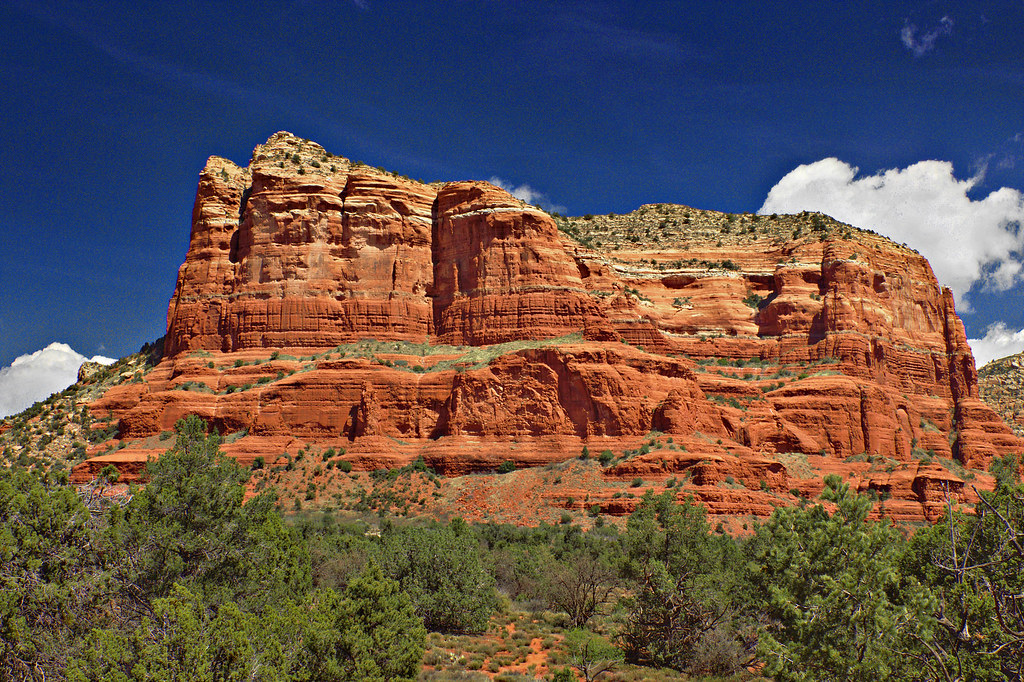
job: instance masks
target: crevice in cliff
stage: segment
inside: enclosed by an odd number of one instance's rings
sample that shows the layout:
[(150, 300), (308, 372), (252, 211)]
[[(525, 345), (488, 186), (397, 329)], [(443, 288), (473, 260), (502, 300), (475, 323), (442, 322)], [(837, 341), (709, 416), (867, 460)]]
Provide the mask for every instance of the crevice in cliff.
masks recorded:
[(349, 246), (351, 230), (347, 202), (349, 196), (352, 180), (352, 176), (350, 173), (346, 178), (345, 184), (338, 197), (341, 201), (340, 212), (342, 234), (338, 236), (338, 241), (347, 247)]
[(776, 336), (765, 322), (762, 313), (773, 304), (779, 295), (779, 291), (773, 288), (766, 297), (757, 302), (757, 306), (753, 318), (753, 322), (758, 325), (758, 335), (762, 337), (767, 336)]
[(237, 264), (239, 261), (238, 249), (239, 250), (240, 227), (235, 229), (231, 236), (230, 241), (229, 253), (228, 260), (233, 264)]
[(398, 272), (398, 265), (400, 261), (400, 255), (401, 247), (397, 245), (394, 259), (392, 263), (391, 286), (391, 291), (393, 295), (397, 288)]
[[(955, 312), (950, 310), (951, 304), (951, 295), (948, 289), (942, 289), (943, 310), (942, 321), (947, 363), (947, 369), (951, 400), (953, 408), (953, 427), (959, 434), (963, 432), (965, 426), (961, 394), (957, 385), (962, 379), (957, 363), (959, 353), (953, 338), (954, 331), (951, 327), (951, 316), (955, 320)], [(965, 457), (961, 451), (962, 439), (958, 437), (951, 445), (951, 453), (954, 459), (963, 464)]]
[(579, 274), (581, 280), (587, 279), (591, 276), (591, 272), (589, 268), (583, 259), (578, 256), (574, 256), (574, 258)]
[(428, 334), (433, 335), (442, 327), (442, 310), (437, 298), (438, 276), (438, 268), (440, 263), (439, 244), (439, 197), (435, 195), (431, 208), (431, 282), (427, 288), (426, 295), (431, 301), (432, 314), (428, 321)]
[(827, 334), (824, 316), (824, 311), (820, 311), (813, 316), (808, 334), (808, 345), (814, 345), (826, 338)]
[(859, 391), (859, 405), (860, 417), (861, 437), (863, 445), (863, 451), (869, 454), (876, 454), (872, 451), (871, 444), (871, 428), (869, 420), (869, 412), (868, 399), (864, 388), (862, 386)]
[(343, 428), (343, 432), (349, 441), (352, 442), (356, 440), (359, 417), (359, 405), (353, 405), (349, 411), (349, 417), (346, 424)]
[(435, 441), (445, 436), (450, 435), (450, 425), (452, 413), (456, 408), (456, 393), (462, 385), (464, 379), (462, 373), (457, 373), (452, 381), (451, 388), (448, 394), (441, 404), (436, 421), (427, 438)]
[(252, 191), (252, 186), (250, 185), (243, 190), (239, 203), (238, 220), (238, 225), (231, 235), (228, 260), (235, 265), (240, 261), (239, 251), (240, 235), (241, 229), (245, 219), (245, 216)]

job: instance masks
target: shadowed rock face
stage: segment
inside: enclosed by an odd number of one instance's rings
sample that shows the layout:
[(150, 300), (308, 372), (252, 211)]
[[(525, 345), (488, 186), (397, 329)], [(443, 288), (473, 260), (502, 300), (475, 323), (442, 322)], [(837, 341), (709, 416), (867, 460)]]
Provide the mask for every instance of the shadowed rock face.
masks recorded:
[(117, 419), (124, 449), (79, 464), (73, 476), (84, 481), (112, 460), (130, 475), (150, 452), (137, 445), (194, 412), (226, 432), (247, 431), (225, 449), (244, 462), (311, 444), (345, 445), (350, 461), (365, 469), (402, 465), (419, 456), (447, 475), (494, 468), (509, 459), (524, 467), (576, 457), (584, 444), (593, 452), (633, 448), (654, 430), (673, 439), (672, 446), (641, 451), (601, 472), (609, 488), (586, 493), (612, 513), (628, 513), (631, 504), (610, 496), (616, 482), (640, 475), (651, 481), (686, 476), (686, 489), (721, 514), (770, 513), (774, 499), (794, 489), (813, 495), (825, 473), (841, 473), (862, 489), (882, 491), (902, 519), (937, 515), (947, 490), (965, 496), (962, 467), (984, 469), (992, 458), (1024, 445), (979, 398), (974, 362), (949, 291), (940, 289), (925, 258), (888, 240), (814, 214), (774, 217), (735, 216), (669, 205), (645, 206), (626, 216), (555, 219), (485, 182), (422, 184), (331, 155), (314, 143), (280, 132), (256, 149), (247, 169), (213, 156), (199, 178), (189, 248), (170, 302), (164, 360), (139, 383), (115, 386), (90, 408)]

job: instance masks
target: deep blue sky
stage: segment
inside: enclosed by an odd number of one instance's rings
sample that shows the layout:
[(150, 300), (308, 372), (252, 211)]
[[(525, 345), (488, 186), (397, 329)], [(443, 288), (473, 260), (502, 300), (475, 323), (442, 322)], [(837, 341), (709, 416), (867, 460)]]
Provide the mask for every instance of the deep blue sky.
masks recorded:
[[(13, 1), (0, 6), (2, 253), (0, 260), (0, 364), (59, 340), (84, 353), (120, 356), (161, 335), (178, 265), (184, 259), (197, 175), (211, 153), (245, 164), (254, 145), (281, 129), (318, 141), (330, 151), (429, 181), (499, 177), (514, 185), (527, 184), (570, 214), (626, 212), (648, 202), (672, 202), (736, 212), (758, 210), (775, 182), (799, 165), (834, 156), (869, 173), (931, 159), (950, 161), (960, 179), (987, 169), (976, 198), (1002, 186), (1024, 190), (1024, 2), (820, 2), (382, 2), (95, 2)], [(999, 296), (978, 296), (965, 320), (973, 337), (999, 319), (1013, 331), (1024, 327), (1024, 299), (1018, 286)]]

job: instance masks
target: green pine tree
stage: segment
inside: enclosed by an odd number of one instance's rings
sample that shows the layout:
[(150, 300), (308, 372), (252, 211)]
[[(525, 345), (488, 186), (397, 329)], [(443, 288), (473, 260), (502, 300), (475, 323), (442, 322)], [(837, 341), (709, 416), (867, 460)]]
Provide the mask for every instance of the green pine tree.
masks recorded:
[(766, 663), (765, 673), (780, 682), (920, 680), (920, 643), (933, 637), (935, 600), (916, 580), (901, 578), (898, 568), (906, 540), (891, 524), (866, 521), (873, 503), (866, 497), (853, 495), (838, 476), (829, 475), (821, 498), (835, 506), (832, 514), (823, 506), (778, 509), (767, 523), (759, 528), (751, 549), (754, 568), (753, 578), (761, 604), (771, 623), (759, 634), (758, 655)]

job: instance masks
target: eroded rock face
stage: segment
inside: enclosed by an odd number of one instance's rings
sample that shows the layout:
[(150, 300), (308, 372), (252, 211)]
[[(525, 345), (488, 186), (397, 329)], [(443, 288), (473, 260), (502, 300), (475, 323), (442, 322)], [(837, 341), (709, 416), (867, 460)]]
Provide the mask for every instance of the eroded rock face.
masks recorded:
[(459, 182), (437, 187), (414, 182), (328, 155), (319, 145), (280, 132), (255, 150), (250, 165), (245, 169), (213, 156), (201, 175), (194, 211), (191, 243), (168, 312), (167, 354), (201, 350), (229, 352), (260, 348), (321, 348), (365, 338), (424, 342), (429, 336), (446, 343), (479, 345), (569, 333), (600, 317), (599, 307), (582, 286), (575, 262), (564, 248), (551, 217), (487, 183)]
[(433, 312), (427, 291), (432, 282), (432, 213), (437, 193), (432, 187), (398, 178), (327, 154), (320, 146), (280, 132), (255, 150), (249, 168), (241, 169), (223, 159), (212, 157), (201, 175), (195, 204), (191, 242), (169, 309), (165, 352), (172, 355), (199, 350), (228, 352), (257, 348), (328, 346), (367, 337), (422, 341), (431, 333)]
[(583, 287), (579, 269), (559, 238), (554, 221), (545, 213), (513, 198), (502, 190), (486, 184), (464, 182), (447, 184), (438, 192), (433, 296), (437, 337), (443, 343), (481, 345), (560, 335), (577, 331), (602, 318), (600, 306)]
[(931, 518), (941, 512), (943, 494), (969, 499), (964, 475), (983, 487), (990, 460), (1024, 445), (978, 397), (977, 372), (950, 294), (939, 287), (925, 258), (907, 248), (816, 214), (772, 217), (735, 216), (668, 205), (646, 206), (627, 216), (555, 219), (484, 182), (422, 184), (331, 155), (314, 143), (280, 132), (256, 149), (246, 169), (213, 156), (199, 177), (190, 245), (169, 307), (164, 359), (139, 383), (116, 386), (90, 407), (96, 416), (117, 418), (122, 449), (106, 454), (102, 445), (73, 474), (82, 481), (113, 461), (130, 477), (151, 452), (145, 444), (192, 412), (234, 437), (224, 449), (244, 463), (312, 447), (342, 447), (358, 470), (401, 466), (419, 457), (447, 476), (494, 469), (508, 460), (523, 468), (577, 457), (582, 448), (615, 455), (600, 475), (605, 487), (585, 493), (606, 512), (627, 514), (633, 504), (614, 491), (636, 477), (698, 496), (715, 514), (759, 514), (819, 491), (825, 473), (839, 473), (861, 490), (877, 492), (900, 519)]

